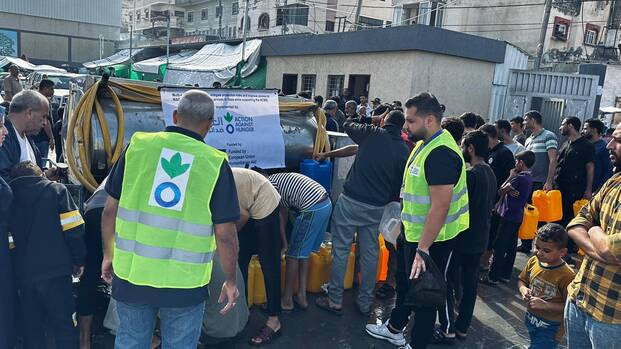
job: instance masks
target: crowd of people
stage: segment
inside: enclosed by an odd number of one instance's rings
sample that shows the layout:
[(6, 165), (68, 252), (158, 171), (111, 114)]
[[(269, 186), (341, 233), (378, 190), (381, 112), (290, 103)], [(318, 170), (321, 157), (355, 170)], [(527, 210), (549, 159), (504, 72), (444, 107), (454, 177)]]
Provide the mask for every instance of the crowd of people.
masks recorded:
[[(261, 169), (230, 168), (226, 155), (203, 142), (213, 123), (214, 103), (206, 91), (186, 90), (173, 114), (174, 125), (155, 133), (136, 132), (104, 181), (81, 210), (65, 186), (56, 181), (57, 169), (44, 166), (45, 149), (33, 137), (49, 127), (49, 87), (42, 83), (44, 91), (24, 90), (11, 96), (7, 117), (0, 117), (0, 231), (3, 241), (0, 250), (0, 324), (0, 347), (12, 348), (18, 339), (26, 349), (46, 347), (45, 333), (54, 338), (57, 348), (90, 348), (91, 329), (100, 279), (112, 287), (106, 319), (114, 333), (116, 348), (196, 348), (198, 342), (209, 343), (233, 337), (245, 327), (248, 317), (246, 290), (254, 254), (260, 263), (266, 292), (265, 324), (248, 342), (258, 347), (276, 340), (283, 332), (282, 312), (308, 309), (307, 286), (310, 253), (317, 251), (329, 231), (332, 245), (332, 262), (326, 296), (315, 299), (314, 306), (338, 317), (343, 314), (344, 281), (349, 255), (355, 241), (359, 275), (356, 309), (366, 317), (373, 309), (374, 298), (395, 298), (395, 307), (386, 321), (364, 327), (367, 334), (405, 348), (424, 348), (431, 343), (451, 343), (467, 337), (473, 319), (479, 282), (492, 286), (518, 279), (516, 288), (526, 305), (525, 325), (533, 348), (555, 348), (565, 335), (569, 348), (612, 348), (621, 329), (621, 233), (618, 229), (621, 178), (612, 171), (621, 168), (621, 125), (616, 128), (608, 142), (603, 139), (605, 128), (600, 119), (565, 118), (558, 128), (567, 141), (560, 146), (556, 134), (543, 128), (544, 115), (533, 110), (520, 117), (488, 123), (475, 112), (456, 117), (445, 116), (446, 108), (431, 93), (421, 93), (404, 102), (384, 103), (361, 96), (356, 101), (349, 91), (324, 101), (320, 95), (313, 98), (326, 112), (328, 130), (345, 132), (355, 144), (316, 155), (317, 160), (356, 156), (342, 191), (333, 206), (329, 193), (315, 180), (294, 172), (267, 172)], [(561, 190), (563, 220), (540, 225), (534, 241), (522, 241), (518, 249), (518, 232), (534, 190)], [(379, 227), (389, 205), (400, 205), (401, 233), (394, 244), (385, 239), (390, 255), (388, 279), (378, 288), (376, 276), (379, 254)], [(517, 251), (532, 255), (520, 274), (513, 275)], [(573, 203), (581, 198), (591, 200), (574, 218)], [(434, 295), (421, 291), (422, 284), (443, 285)], [(76, 304), (73, 297), (73, 281), (79, 279)], [(281, 264), (287, 266), (281, 293)], [(578, 248), (584, 252), (582, 263), (576, 263)], [(414, 319), (407, 339), (406, 326)]]

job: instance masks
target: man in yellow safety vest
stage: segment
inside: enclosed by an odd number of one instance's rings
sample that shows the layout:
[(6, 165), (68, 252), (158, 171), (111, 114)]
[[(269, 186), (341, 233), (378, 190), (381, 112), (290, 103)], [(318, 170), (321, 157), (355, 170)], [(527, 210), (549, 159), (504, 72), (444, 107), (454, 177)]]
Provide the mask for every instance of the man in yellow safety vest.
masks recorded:
[[(402, 219), (404, 233), (397, 245), (399, 259), (397, 275), (397, 301), (390, 318), (386, 323), (379, 325), (371, 324), (366, 326), (367, 333), (374, 337), (386, 340), (396, 345), (405, 346), (405, 349), (417, 348), (425, 348), (432, 339), (437, 311), (435, 306), (425, 306), (411, 307), (404, 304), (404, 299), (408, 291), (409, 279), (418, 279), (428, 268), (422, 255), (429, 255), (438, 268), (446, 275), (446, 269), (450, 261), (455, 237), (469, 227), (468, 198), (465, 165), (461, 150), (449, 132), (441, 128), (442, 108), (436, 97), (428, 93), (422, 93), (406, 101), (406, 125), (411, 135), (417, 142), (411, 154), (404, 172), (402, 194)], [(412, 310), (416, 313), (416, 320), (411, 333), (411, 341), (407, 345), (403, 332), (408, 323)]]
[(126, 149), (111, 171), (105, 189), (109, 195), (102, 217), (102, 235), (104, 246), (104, 257), (102, 265), (102, 278), (112, 285), (112, 296), (117, 302), (117, 311), (120, 321), (115, 341), (115, 348), (149, 348), (157, 314), (159, 314), (163, 348), (195, 349), (198, 342), (211, 273), (213, 257), (217, 246), (225, 279), (218, 301), (228, 301), (221, 313), (225, 313), (235, 306), (239, 293), (236, 284), (236, 270), (238, 246), (235, 222), (241, 217), (234, 180), (225, 154), (205, 144), (204, 139), (213, 124), (214, 104), (207, 92), (190, 90), (183, 94), (173, 115), (174, 126), (168, 126), (164, 132), (150, 133), (135, 133)]

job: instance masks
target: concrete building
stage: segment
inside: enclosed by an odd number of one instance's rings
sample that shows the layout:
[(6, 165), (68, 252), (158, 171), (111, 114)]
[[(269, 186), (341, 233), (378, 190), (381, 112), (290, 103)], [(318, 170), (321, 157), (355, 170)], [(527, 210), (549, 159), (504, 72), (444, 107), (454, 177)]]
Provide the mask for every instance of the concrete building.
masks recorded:
[[(405, 25), (415, 23), (424, 24), (510, 42), (524, 50), (534, 57), (537, 51), (545, 2), (503, 0), (491, 0), (483, 2), (476, 0), (459, 0), (455, 1), (433, 0), (429, 1), (413, 0), (394, 0), (393, 20), (395, 24)], [(613, 42), (605, 42), (613, 2), (607, 1), (554, 0), (544, 46), (543, 63), (570, 62), (590, 59), (598, 47), (616, 47), (621, 39), (621, 35)]]
[(263, 39), (262, 54), (267, 59), (267, 88), (279, 88), (286, 94), (307, 90), (325, 97), (341, 94), (343, 88), (349, 88), (356, 96), (367, 95), (371, 98), (380, 97), (383, 101), (404, 100), (422, 91), (431, 91), (447, 106), (447, 115), (456, 115), (470, 110), (486, 116), (490, 110), (494, 110), (492, 94), (495, 75), (499, 69), (519, 68), (508, 64), (503, 68), (498, 66), (504, 64), (508, 43), (422, 25), (414, 25), (322, 35), (296, 35)]
[(82, 0), (78, 2), (70, 0), (42, 1), (10, 0), (1, 0), (0, 5), (0, 55), (18, 56), (25, 55), (34, 64), (49, 64), (59, 66), (65, 64), (78, 66), (83, 62), (100, 58), (100, 54), (105, 57), (114, 52), (115, 43), (119, 38), (121, 23), (121, 0)]

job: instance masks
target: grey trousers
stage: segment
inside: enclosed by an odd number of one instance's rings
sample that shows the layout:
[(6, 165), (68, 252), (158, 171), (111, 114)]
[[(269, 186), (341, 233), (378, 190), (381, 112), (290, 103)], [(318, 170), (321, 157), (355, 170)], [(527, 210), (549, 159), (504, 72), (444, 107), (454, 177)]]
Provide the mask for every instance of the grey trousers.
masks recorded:
[(358, 304), (362, 310), (366, 311), (371, 307), (374, 297), (373, 293), (376, 282), (376, 277), (379, 249), (378, 237), (379, 233), (379, 225), (384, 210), (384, 206), (373, 206), (352, 199), (341, 193), (334, 208), (331, 223), (332, 245), (332, 260), (331, 273), (328, 291), (330, 301), (336, 304), (342, 304), (344, 285), (344, 278), (347, 266), (348, 257), (354, 237), (357, 232), (357, 246), (356, 250), (360, 273), (362, 278), (358, 296)]

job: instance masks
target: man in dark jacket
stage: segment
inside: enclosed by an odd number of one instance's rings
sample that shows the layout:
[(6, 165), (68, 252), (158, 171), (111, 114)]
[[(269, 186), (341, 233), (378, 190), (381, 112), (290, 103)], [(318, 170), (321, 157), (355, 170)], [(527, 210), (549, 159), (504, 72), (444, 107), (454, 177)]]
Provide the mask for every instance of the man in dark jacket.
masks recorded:
[(66, 188), (61, 184), (47, 180), (39, 167), (32, 162), (19, 162), (10, 172), (12, 180), (10, 184), (14, 194), (11, 216), (9, 227), (15, 242), (15, 267), (20, 295), (21, 314), (24, 321), (24, 349), (34, 349), (47, 348), (44, 331), (47, 327), (55, 339), (56, 348), (79, 348), (77, 321), (73, 296), (72, 276), (80, 277), (84, 269), (85, 249), (82, 235), (84, 222), (77, 207)]
[(9, 111), (8, 116), (5, 120), (5, 125), (8, 131), (4, 144), (0, 149), (0, 175), (8, 182), (10, 169), (21, 161), (31, 161), (35, 163), (40, 167), (43, 167), (41, 156), (35, 144), (28, 136), (40, 132), (47, 122), (49, 104), (46, 98), (38, 92), (31, 90), (24, 90), (14, 96), (9, 107)]
[[(380, 221), (386, 205), (399, 196), (403, 173), (410, 150), (401, 138), (401, 131), (406, 120), (402, 112), (394, 111), (387, 115), (384, 128), (371, 125), (357, 123), (350, 117), (344, 124), (344, 130), (358, 146), (356, 158), (350, 170), (343, 188), (343, 192), (339, 197), (334, 208), (330, 229), (333, 240), (332, 254), (333, 258), (329, 288), (329, 297), (317, 299), (317, 305), (324, 309), (340, 314), (342, 308), (343, 284), (347, 261), (355, 233), (357, 233), (357, 250), (362, 278), (357, 303), (360, 311), (365, 314), (369, 312), (374, 299), (375, 275), (377, 265), (379, 246), (378, 238)], [(338, 155), (341, 150), (335, 150), (336, 155), (332, 152), (321, 154), (321, 158)]]

